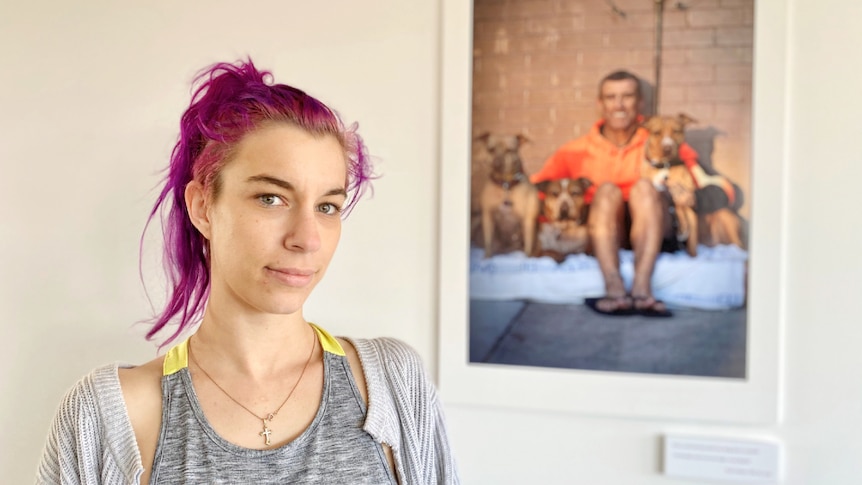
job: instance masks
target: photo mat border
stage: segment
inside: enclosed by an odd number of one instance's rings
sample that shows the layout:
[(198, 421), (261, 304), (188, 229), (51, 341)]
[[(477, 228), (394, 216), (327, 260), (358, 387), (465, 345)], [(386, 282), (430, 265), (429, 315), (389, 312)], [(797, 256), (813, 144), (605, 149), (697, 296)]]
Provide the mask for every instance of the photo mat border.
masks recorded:
[(780, 421), (780, 374), (784, 287), (786, 213), (784, 200), (787, 174), (785, 169), (787, 72), (786, 28), (787, 8), (780, 0), (756, 0), (754, 29), (751, 214), (748, 319), (747, 379), (723, 379), (469, 363), (469, 183), (470, 177), (472, 1), (468, 0), (443, 0), (442, 14), (440, 239), (438, 388), (446, 403), (564, 412), (591, 415), (751, 424), (773, 424)]

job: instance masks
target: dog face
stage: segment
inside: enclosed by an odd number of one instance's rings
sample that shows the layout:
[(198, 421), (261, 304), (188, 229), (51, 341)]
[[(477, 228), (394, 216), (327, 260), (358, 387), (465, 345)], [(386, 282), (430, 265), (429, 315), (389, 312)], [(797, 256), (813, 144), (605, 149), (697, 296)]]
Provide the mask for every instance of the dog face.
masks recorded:
[(536, 228), (540, 207), (538, 192), (525, 173), (519, 149), (528, 139), (523, 134), (511, 135), (504, 135), (485, 133), (475, 138), (482, 144), (490, 159), (490, 173), (483, 184), (479, 199), (481, 218), (482, 242), (486, 257), (522, 249), (526, 255), (533, 255), (536, 247)]
[(520, 146), (530, 140), (524, 134), (510, 135), (504, 135), (485, 133), (475, 138), (483, 142), (491, 158), (491, 171), (490, 176), (493, 181), (499, 184), (512, 184), (519, 181), (525, 177), (522, 160), (519, 151)]
[(537, 186), (545, 195), (542, 207), (542, 215), (550, 222), (566, 221), (574, 221), (582, 225), (585, 221), (585, 205), (584, 197), (587, 190), (592, 184), (588, 179), (583, 177), (576, 179), (567, 178), (540, 182)]
[(655, 116), (646, 121), (643, 126), (649, 131), (649, 137), (646, 143), (645, 150), (646, 159), (655, 165), (668, 164), (672, 161), (678, 159), (679, 153), (679, 146), (684, 142), (685, 136), (684, 132), (686, 125), (695, 121), (687, 115), (680, 113), (677, 117), (663, 116)]

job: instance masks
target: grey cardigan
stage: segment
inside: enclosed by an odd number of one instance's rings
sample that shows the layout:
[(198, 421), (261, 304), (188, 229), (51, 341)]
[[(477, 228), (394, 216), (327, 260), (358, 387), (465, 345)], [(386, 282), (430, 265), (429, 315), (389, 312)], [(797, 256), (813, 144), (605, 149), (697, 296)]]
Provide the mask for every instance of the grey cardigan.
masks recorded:
[[(364, 429), (378, 441), (392, 448), (399, 480), (402, 485), (425, 484), (458, 484), (459, 480), (447, 437), (442, 409), (435, 388), (426, 375), (420, 358), (412, 348), (396, 339), (381, 338), (377, 339), (350, 339), (361, 360), (368, 390), (369, 405)], [(37, 473), (36, 484), (139, 484), (143, 468), (135, 436), (126, 409), (118, 377), (118, 365), (112, 364), (95, 369), (72, 388), (61, 403), (53, 422)]]

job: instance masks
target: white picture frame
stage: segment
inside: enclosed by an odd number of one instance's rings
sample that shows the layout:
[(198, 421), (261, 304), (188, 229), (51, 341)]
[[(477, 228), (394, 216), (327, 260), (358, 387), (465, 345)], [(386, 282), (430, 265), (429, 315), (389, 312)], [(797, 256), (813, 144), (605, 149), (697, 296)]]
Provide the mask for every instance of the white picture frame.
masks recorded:
[(469, 280), (468, 265), (471, 117), (472, 2), (468, 0), (444, 0), (442, 18), (440, 251), (439, 296), (439, 390), (446, 403), (577, 413), (586, 415), (768, 425), (780, 422), (781, 360), (786, 239), (785, 167), (786, 125), (785, 116), (787, 89), (786, 4), (778, 0), (757, 0), (755, 7), (755, 38), (752, 134), (752, 187), (748, 285), (747, 366), (745, 379), (722, 379), (469, 363)]

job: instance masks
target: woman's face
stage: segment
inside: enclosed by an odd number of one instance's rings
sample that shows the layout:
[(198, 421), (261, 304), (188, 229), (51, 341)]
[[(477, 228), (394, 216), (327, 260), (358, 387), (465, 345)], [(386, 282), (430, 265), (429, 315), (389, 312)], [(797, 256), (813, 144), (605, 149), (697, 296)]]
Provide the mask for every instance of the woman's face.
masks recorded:
[(238, 145), (234, 156), (224, 167), (219, 175), (221, 188), (217, 196), (205, 196), (199, 185), (187, 190), (186, 200), (194, 223), (209, 241), (211, 261), (211, 284), (210, 305), (235, 306), (237, 310), (274, 314), (292, 314), (300, 310), (311, 291), (322, 278), (335, 251), (341, 232), (341, 209), (345, 201), (346, 162), (343, 149), (333, 135), (314, 136), (293, 125), (281, 123), (263, 127), (247, 135)]

